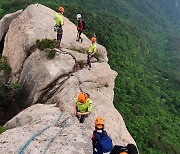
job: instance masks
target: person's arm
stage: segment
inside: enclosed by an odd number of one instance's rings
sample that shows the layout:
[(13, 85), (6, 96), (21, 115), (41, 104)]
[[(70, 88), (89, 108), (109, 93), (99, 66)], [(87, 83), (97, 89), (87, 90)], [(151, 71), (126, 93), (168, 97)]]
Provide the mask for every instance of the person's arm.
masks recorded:
[(93, 52), (89, 55), (92, 56), (96, 53), (96, 46), (93, 50)]

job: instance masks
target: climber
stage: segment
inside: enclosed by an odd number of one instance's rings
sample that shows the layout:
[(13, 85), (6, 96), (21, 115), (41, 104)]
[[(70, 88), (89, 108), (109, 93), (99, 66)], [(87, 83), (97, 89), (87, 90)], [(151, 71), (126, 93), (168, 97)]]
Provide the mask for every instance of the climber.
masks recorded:
[(93, 150), (93, 154), (97, 154), (110, 153), (113, 148), (112, 140), (111, 139), (107, 134), (107, 133), (104, 129), (104, 123), (105, 125), (104, 118), (100, 117), (98, 117), (95, 121), (95, 131), (94, 129), (92, 138)]
[(96, 52), (96, 45), (95, 41), (96, 43), (96, 38), (94, 37), (92, 37), (91, 40), (92, 43), (89, 48), (87, 52), (88, 56), (87, 54), (87, 65), (90, 67), (88, 68), (90, 71), (91, 67), (91, 59)]
[(63, 31), (62, 27), (64, 24), (63, 18), (62, 14), (64, 13), (64, 8), (63, 7), (59, 7), (57, 13), (55, 14), (54, 19), (56, 23), (56, 25), (54, 27), (54, 31), (58, 32), (57, 33), (58, 48), (61, 48), (60, 44), (61, 42)]
[(92, 110), (92, 102), (88, 93), (82, 92), (81, 92), (75, 100), (74, 103), (74, 110), (75, 114), (78, 118), (81, 124), (82, 123), (84, 122), (86, 117), (88, 117)]
[[(78, 25), (77, 25), (77, 31), (79, 31), (77, 32), (77, 40), (75, 40), (79, 42), (79, 41), (82, 43), (83, 39), (81, 38), (81, 35), (83, 31), (86, 28), (86, 24), (84, 20), (82, 20), (82, 17), (81, 14), (77, 14), (77, 21), (78, 21)], [(81, 40), (81, 41), (80, 41)]]
[(133, 144), (128, 144), (127, 146), (123, 146), (115, 145), (113, 149), (110, 154), (138, 154), (138, 151), (135, 145)]

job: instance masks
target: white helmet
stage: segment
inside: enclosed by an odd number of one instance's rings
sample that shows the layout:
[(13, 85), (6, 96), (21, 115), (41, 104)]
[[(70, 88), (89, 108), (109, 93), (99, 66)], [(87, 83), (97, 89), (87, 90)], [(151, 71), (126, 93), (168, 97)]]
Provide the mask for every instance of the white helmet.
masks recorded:
[(81, 14), (77, 14), (77, 19), (81, 18)]

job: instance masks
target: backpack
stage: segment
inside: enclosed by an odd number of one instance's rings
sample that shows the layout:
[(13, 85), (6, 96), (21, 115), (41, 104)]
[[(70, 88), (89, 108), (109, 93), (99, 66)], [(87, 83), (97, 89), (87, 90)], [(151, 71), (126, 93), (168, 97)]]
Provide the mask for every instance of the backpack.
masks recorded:
[(86, 29), (87, 29), (88, 25), (87, 24), (84, 20), (82, 20), (83, 30)]
[(107, 135), (106, 131), (103, 130), (102, 134), (100, 133), (94, 132), (95, 137), (97, 141), (96, 148), (97, 149), (99, 153), (103, 153), (110, 152), (113, 148), (112, 139)]
[(127, 152), (129, 154), (128, 151), (127, 147), (115, 145), (113, 149), (110, 154), (118, 154), (122, 152)]
[(133, 144), (129, 144), (127, 145), (128, 153), (129, 154), (138, 154), (138, 151), (135, 145)]

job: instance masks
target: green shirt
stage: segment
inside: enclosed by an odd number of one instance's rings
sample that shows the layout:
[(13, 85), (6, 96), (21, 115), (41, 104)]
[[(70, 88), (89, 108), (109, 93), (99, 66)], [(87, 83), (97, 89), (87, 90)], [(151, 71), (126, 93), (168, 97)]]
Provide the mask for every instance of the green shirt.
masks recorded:
[(92, 101), (88, 98), (86, 101), (86, 103), (83, 103), (79, 102), (77, 98), (76, 97), (75, 102), (77, 106), (78, 111), (82, 113), (87, 111), (89, 111), (87, 112), (92, 111)]
[(54, 17), (55, 21), (56, 21), (56, 25), (60, 26), (63, 25), (63, 18), (61, 14), (60, 13), (56, 13)]
[(94, 43), (92, 43), (89, 48), (88, 53), (92, 54), (94, 52), (95, 54), (96, 50), (96, 44)]

